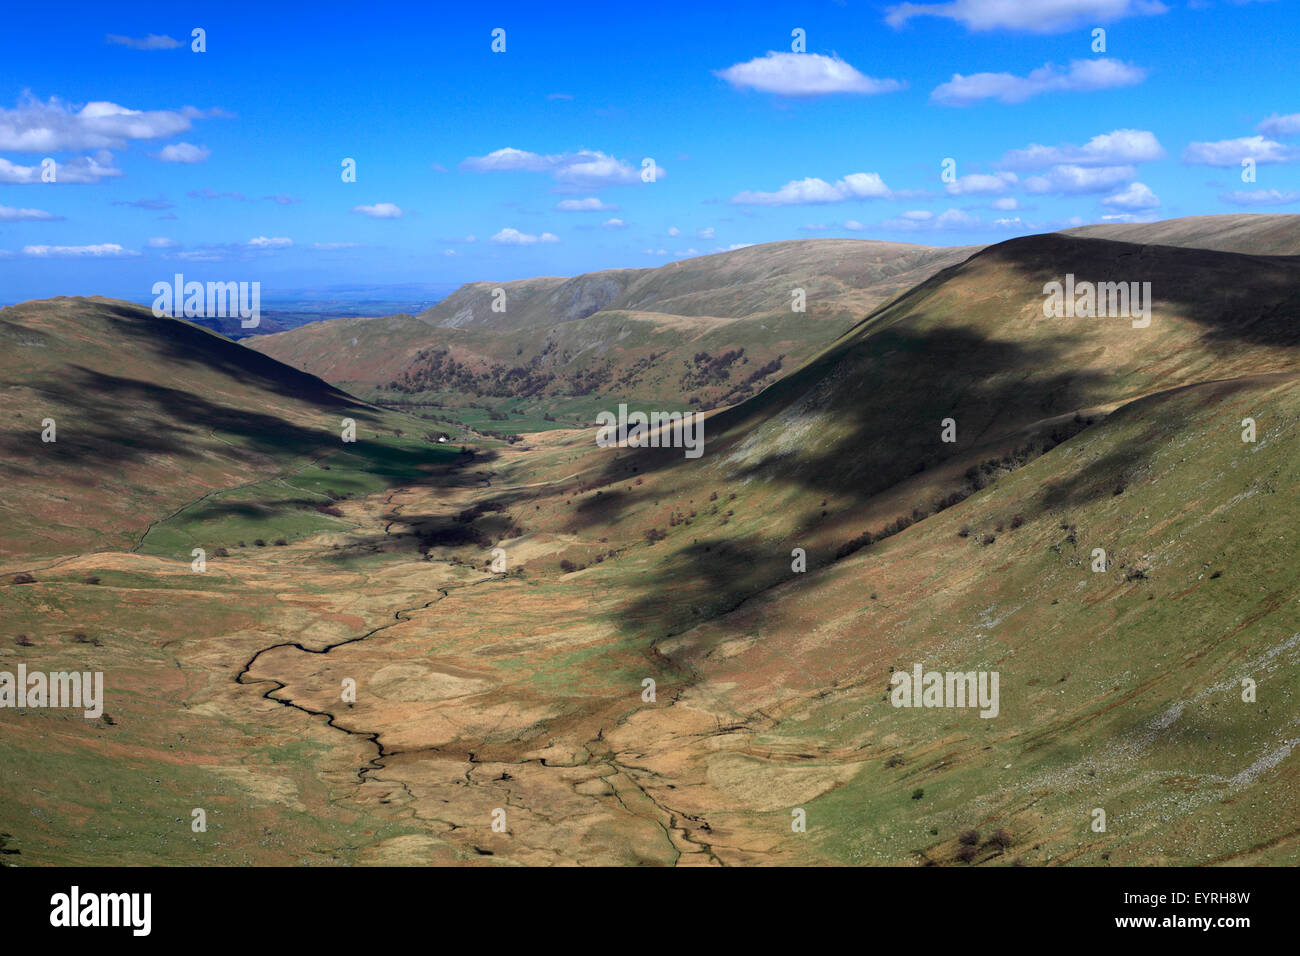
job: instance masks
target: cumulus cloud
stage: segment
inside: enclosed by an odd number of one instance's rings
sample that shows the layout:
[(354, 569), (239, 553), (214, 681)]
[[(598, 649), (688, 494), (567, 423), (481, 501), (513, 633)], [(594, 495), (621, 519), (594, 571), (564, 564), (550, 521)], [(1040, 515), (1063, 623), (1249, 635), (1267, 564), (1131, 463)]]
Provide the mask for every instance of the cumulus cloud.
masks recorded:
[(970, 174), (960, 177), (954, 182), (946, 184), (945, 188), (948, 194), (953, 196), (970, 195), (995, 195), (1007, 192), (1019, 179), (1013, 172), (1002, 172), (995, 174)]
[[(572, 153), (544, 155), (508, 147), (504, 147), (481, 157), (467, 157), (459, 166), (464, 171), (484, 173), (525, 171), (549, 174), (558, 183), (567, 188), (593, 188), (611, 185), (631, 185), (641, 183), (641, 169), (600, 151), (582, 150)], [(656, 163), (656, 179), (663, 178), (666, 170)]]
[[(72, 184), (96, 183), (105, 178), (121, 177), (124, 173), (111, 165), (112, 155), (102, 151), (98, 158), (80, 157), (64, 163), (54, 163), (55, 183)], [(26, 166), (15, 164), (0, 157), (0, 183), (21, 184), (43, 183), (41, 165)]]
[(72, 246), (28, 245), (23, 248), (22, 255), (39, 258), (120, 258), (141, 255), (137, 251), (126, 249), (118, 244), (109, 243), (96, 245)]
[(1188, 164), (1221, 167), (1237, 167), (1245, 159), (1252, 159), (1258, 164), (1286, 163), (1295, 160), (1300, 154), (1270, 139), (1258, 135), (1253, 137), (1247, 137), (1211, 142), (1191, 142), (1183, 152), (1183, 161)]
[(157, 157), (162, 161), (192, 164), (204, 161), (210, 156), (210, 150), (205, 147), (196, 146), (185, 142), (171, 144), (163, 148)]
[(1102, 203), (1108, 207), (1136, 211), (1154, 209), (1161, 205), (1160, 200), (1149, 187), (1140, 182), (1133, 182), (1120, 192), (1102, 199)]
[(293, 246), (293, 242), (290, 238), (284, 237), (276, 237), (270, 238), (263, 236), (250, 239), (246, 244), (250, 248), (264, 250), (285, 248)]
[(680, 231), (677, 227), (673, 226), (668, 229), (667, 233), (669, 236), (676, 237), (680, 235)]
[(556, 204), (555, 209), (559, 211), (610, 211), (617, 210), (617, 206), (604, 203), (597, 197), (589, 197), (581, 199), (569, 199), (563, 200)]
[(1084, 167), (1076, 165), (1059, 165), (1052, 168), (1042, 175), (1030, 177), (1024, 180), (1025, 191), (1036, 194), (1054, 193), (1067, 194), (1082, 194), (1109, 191), (1136, 177), (1136, 171), (1133, 166)]
[(1300, 192), (1288, 190), (1266, 189), (1246, 191), (1232, 191), (1221, 194), (1219, 198), (1226, 203), (1239, 206), (1256, 206), (1285, 205), (1300, 201)]
[(186, 107), (178, 111), (166, 110), (140, 111), (103, 101), (88, 102), (78, 110), (55, 96), (45, 102), (26, 94), (14, 109), (0, 109), (0, 149), (24, 152), (51, 152), (90, 149), (122, 149), (129, 141), (165, 138), (189, 130), (193, 119), (219, 114)]
[(831, 203), (874, 198), (886, 198), (891, 194), (878, 173), (851, 173), (833, 184), (814, 177), (792, 181), (774, 192), (743, 191), (730, 199), (733, 204), (774, 206)]
[(143, 38), (134, 38), (122, 35), (108, 34), (105, 41), (112, 45), (118, 45), (138, 50), (146, 50), (150, 51), (175, 49), (184, 45), (179, 41), (167, 35), (150, 34)]
[(1037, 33), (1054, 33), (1099, 22), (1106, 23), (1134, 16), (1164, 13), (1169, 8), (1157, 0), (951, 0), (951, 2), (923, 4), (908, 2), (889, 7), (885, 21), (897, 29), (916, 17), (936, 17), (954, 20), (977, 32), (1001, 29)]
[(360, 205), (353, 208), (352, 212), (372, 218), (383, 219), (389, 219), (400, 218), (403, 214), (402, 210), (393, 203), (379, 203), (372, 205)]
[(17, 208), (0, 205), (0, 222), (33, 221), (59, 221), (64, 217), (56, 216), (44, 210), (28, 208)]
[(1083, 166), (1128, 164), (1158, 160), (1165, 157), (1165, 151), (1152, 132), (1132, 129), (1120, 129), (1095, 136), (1082, 146), (1067, 144), (1052, 146), (1032, 144), (1026, 148), (1008, 151), (998, 164), (1002, 168), (1023, 170), (1042, 169), (1052, 165), (1067, 164)]
[(1256, 128), (1257, 132), (1269, 137), (1286, 137), (1300, 134), (1300, 113), (1284, 115), (1272, 115), (1261, 122)]
[(878, 79), (864, 75), (842, 59), (809, 53), (786, 53), (769, 51), (765, 56), (713, 72), (736, 88), (797, 97), (817, 96), (838, 93), (877, 94), (904, 89), (904, 84), (894, 79)]
[(1008, 73), (980, 73), (968, 75), (954, 74), (951, 80), (936, 87), (931, 94), (931, 100), (950, 106), (967, 106), (990, 98), (1009, 104), (1019, 103), (1044, 93), (1093, 91), (1134, 85), (1145, 80), (1146, 70), (1115, 60), (1100, 58), (1088, 60), (1074, 59), (1066, 70), (1049, 63), (1023, 77)]
[(538, 243), (551, 243), (560, 242), (559, 237), (548, 232), (544, 232), (540, 235), (533, 235), (521, 232), (513, 228), (507, 227), (502, 229), (488, 240), (496, 244), (511, 245), (532, 245)]
[(626, 224), (622, 219), (616, 218), (611, 218), (603, 223), (603, 228), (610, 229), (621, 229), (626, 228)]
[(991, 208), (1002, 211), (1016, 210), (1019, 206), (1018, 201), (1012, 197), (1006, 197), (993, 200), (990, 204)]

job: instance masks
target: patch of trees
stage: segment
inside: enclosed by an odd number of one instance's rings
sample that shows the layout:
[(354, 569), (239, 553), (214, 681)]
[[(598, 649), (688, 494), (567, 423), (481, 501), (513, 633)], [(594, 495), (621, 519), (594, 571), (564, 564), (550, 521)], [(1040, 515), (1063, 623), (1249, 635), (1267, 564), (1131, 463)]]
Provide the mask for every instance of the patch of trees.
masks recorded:
[(696, 352), (692, 359), (693, 365), (680, 379), (680, 383), (683, 388), (697, 388), (720, 384), (729, 380), (732, 373), (732, 367), (736, 362), (748, 363), (744, 356), (744, 347), (727, 351), (715, 356), (706, 351)]

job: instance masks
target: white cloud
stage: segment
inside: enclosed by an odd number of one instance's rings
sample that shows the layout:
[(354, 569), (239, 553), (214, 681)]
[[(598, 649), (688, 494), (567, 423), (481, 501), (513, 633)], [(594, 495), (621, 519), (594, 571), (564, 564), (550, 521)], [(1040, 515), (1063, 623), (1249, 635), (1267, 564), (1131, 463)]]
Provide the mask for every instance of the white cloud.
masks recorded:
[(1300, 113), (1284, 115), (1273, 115), (1262, 121), (1256, 128), (1256, 132), (1273, 137), (1286, 137), (1300, 134)]
[(612, 218), (603, 223), (603, 228), (610, 229), (621, 229), (626, 228), (626, 224), (622, 219)]
[(77, 110), (55, 96), (45, 103), (27, 94), (15, 109), (0, 109), (0, 149), (27, 152), (51, 152), (100, 148), (121, 149), (128, 141), (163, 138), (191, 129), (191, 119), (214, 114), (188, 107), (178, 111), (137, 111), (109, 102), (99, 101), (87, 103)]
[(292, 239), (285, 237), (274, 237), (270, 238), (261, 236), (249, 240), (246, 245), (251, 248), (258, 249), (276, 249), (289, 247), (293, 245)]
[(616, 205), (605, 204), (597, 196), (580, 199), (565, 199), (556, 204), (555, 209), (559, 211), (613, 211), (617, 209)]
[(990, 207), (997, 210), (1006, 211), (1014, 210), (1019, 208), (1018, 201), (1012, 197), (1004, 197), (993, 200), (990, 204)]
[(680, 235), (680, 230), (674, 226), (669, 228), (667, 234), (670, 236), (675, 237)]
[[(112, 155), (102, 151), (99, 158), (79, 157), (66, 163), (55, 163), (55, 183), (72, 184), (96, 183), (105, 178), (120, 177), (124, 174), (111, 165)], [(43, 183), (40, 165), (26, 166), (14, 164), (0, 157), (0, 183), (23, 184)]]
[(164, 237), (154, 237), (147, 240), (147, 247), (154, 249), (165, 249), (178, 247), (179, 243), (176, 240)]
[(1144, 215), (1131, 213), (1116, 213), (1100, 217), (1102, 222), (1137, 223), (1155, 222), (1155, 217), (1148, 214)]
[(929, 16), (955, 20), (976, 32), (1000, 29), (1038, 33), (1052, 33), (1100, 22), (1106, 23), (1133, 16), (1165, 13), (1169, 8), (1157, 0), (951, 0), (951, 2), (924, 4), (908, 2), (889, 7), (885, 21), (897, 29), (915, 17)]
[(1262, 136), (1256, 136), (1211, 142), (1191, 142), (1183, 152), (1183, 161), (1188, 164), (1222, 167), (1238, 167), (1245, 158), (1253, 159), (1257, 164), (1284, 163), (1300, 158), (1300, 153)]
[(952, 229), (975, 228), (983, 225), (981, 220), (959, 209), (951, 208), (938, 215), (926, 210), (916, 210), (903, 213), (901, 216), (886, 220), (881, 224), (883, 228), (905, 231), (935, 231)]
[(205, 147), (200, 147), (189, 143), (182, 142), (164, 147), (158, 157), (162, 162), (197, 163), (206, 160), (210, 155), (210, 150)]
[(964, 106), (988, 99), (994, 99), (1007, 104), (1019, 103), (1044, 93), (1093, 91), (1135, 85), (1145, 79), (1146, 70), (1114, 60), (1101, 58), (1088, 60), (1074, 59), (1066, 71), (1052, 64), (1047, 64), (1022, 77), (1009, 73), (979, 73), (966, 76), (955, 74), (951, 80), (936, 87), (931, 94), (931, 100), (950, 106)]
[(1095, 136), (1082, 147), (1068, 144), (1052, 147), (1034, 144), (1022, 149), (1008, 151), (998, 165), (1005, 168), (1022, 170), (1041, 169), (1054, 165), (1069, 164), (1084, 166), (1095, 165), (1115, 165), (1158, 160), (1165, 157), (1165, 151), (1151, 131), (1129, 129), (1120, 129)]
[(668, 255), (668, 251), (662, 248), (657, 250), (649, 249), (644, 250), (644, 254), (654, 256), (664, 256)]
[(178, 252), (167, 257), (185, 261), (212, 262), (223, 262), (227, 260), (227, 249), (210, 246), (199, 249)]
[(113, 45), (118, 45), (138, 50), (165, 50), (174, 49), (182, 46), (182, 42), (167, 35), (160, 35), (150, 34), (143, 38), (134, 38), (120, 35), (108, 34), (105, 41)]
[(1108, 191), (1136, 177), (1136, 170), (1131, 166), (1085, 167), (1071, 164), (1054, 166), (1044, 174), (1027, 178), (1023, 183), (1027, 192), (1035, 194), (1053, 193), (1068, 194), (1081, 194)]
[(851, 231), (861, 231), (866, 228), (861, 222), (854, 220), (846, 220), (843, 224), (844, 228)]
[(1102, 203), (1108, 207), (1136, 211), (1154, 209), (1161, 205), (1160, 200), (1149, 187), (1140, 182), (1133, 182), (1120, 192), (1102, 199)]
[(841, 59), (818, 54), (769, 52), (764, 56), (714, 72), (734, 87), (789, 96), (814, 96), (838, 93), (878, 94), (902, 89), (904, 84), (892, 79), (877, 79), (863, 74)]
[(1300, 201), (1300, 192), (1288, 190), (1266, 189), (1247, 191), (1233, 191), (1222, 194), (1219, 198), (1223, 201), (1233, 205), (1244, 206), (1284, 205)]
[(698, 230), (697, 233), (697, 238), (704, 239), (715, 239), (715, 231), (714, 227), (706, 227)]
[(768, 193), (747, 191), (741, 192), (731, 199), (732, 204), (765, 205), (775, 206), (786, 205), (834, 203), (859, 199), (882, 198), (888, 197), (890, 193), (878, 173), (852, 173), (832, 184), (818, 178), (807, 178), (790, 182), (777, 191)]
[(62, 218), (43, 210), (31, 208), (17, 208), (0, 205), (0, 222), (33, 221), (54, 221)]
[(960, 177), (954, 182), (946, 184), (945, 188), (948, 194), (953, 196), (970, 195), (995, 195), (1007, 192), (1018, 180), (1016, 173), (1007, 172), (994, 174), (970, 174)]
[[(641, 169), (600, 151), (584, 150), (566, 154), (542, 155), (505, 146), (482, 157), (468, 157), (459, 165), (462, 170), (473, 172), (507, 172), (522, 171), (548, 173), (558, 183), (571, 188), (593, 188), (610, 185), (631, 185), (641, 183)], [(656, 164), (656, 179), (663, 178), (666, 173), (665, 168)]]
[(560, 242), (559, 237), (545, 231), (540, 236), (523, 233), (507, 226), (491, 237), (490, 241), (497, 244), (514, 245), (531, 245), (539, 242), (546, 243)]
[(384, 219), (400, 218), (403, 214), (402, 210), (393, 203), (379, 203), (372, 205), (360, 205), (353, 208), (352, 212), (364, 215), (371, 218)]
[(111, 243), (83, 246), (65, 246), (31, 245), (23, 247), (22, 254), (30, 257), (45, 258), (121, 258), (141, 255), (137, 251), (125, 249), (120, 245)]

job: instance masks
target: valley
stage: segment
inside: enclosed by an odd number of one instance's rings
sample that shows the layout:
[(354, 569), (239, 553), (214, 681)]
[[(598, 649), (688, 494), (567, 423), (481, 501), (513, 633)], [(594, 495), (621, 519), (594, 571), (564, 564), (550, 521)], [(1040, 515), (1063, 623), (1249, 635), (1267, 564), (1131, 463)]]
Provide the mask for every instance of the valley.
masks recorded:
[[(103, 672), (105, 713), (0, 709), (0, 825), (9, 860), (25, 865), (180, 864), (281, 865), (1293, 865), (1300, 860), (1300, 707), (1300, 323), (1300, 216), (1094, 227), (947, 251), (840, 239), (770, 244), (647, 270), (508, 284), (505, 316), (488, 311), (491, 283), (472, 284), (421, 316), (334, 320), (240, 343), (112, 299), (53, 299), (0, 309), (6, 401), (0, 541), (0, 667)], [(1043, 285), (1071, 274), (1151, 283), (1151, 324), (1043, 313)], [(593, 421), (628, 409), (704, 412), (702, 456), (669, 447), (601, 447)], [(900, 707), (890, 701), (891, 674), (915, 671), (997, 674), (998, 707)], [(807, 289), (808, 313), (788, 313), (793, 287)], [(522, 414), (474, 418), (475, 403)], [(57, 420), (58, 442), (41, 442), (43, 419)]]

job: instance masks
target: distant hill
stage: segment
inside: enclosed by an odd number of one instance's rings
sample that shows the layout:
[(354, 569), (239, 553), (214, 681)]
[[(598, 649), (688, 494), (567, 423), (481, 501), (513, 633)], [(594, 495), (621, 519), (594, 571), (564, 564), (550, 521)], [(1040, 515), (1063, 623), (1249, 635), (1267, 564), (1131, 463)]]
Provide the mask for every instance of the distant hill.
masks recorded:
[(1167, 245), (1263, 255), (1300, 255), (1300, 214), (1225, 214), (1209, 216), (1187, 217), (1148, 223), (1093, 225), (1064, 230), (1062, 234), (1082, 237), (1103, 238), (1135, 243)]
[[(619, 401), (708, 408), (743, 400), (803, 361), (877, 305), (976, 250), (972, 247), (936, 248), (894, 243), (830, 239), (778, 242), (676, 262), (656, 269), (613, 270), (568, 278), (539, 278), (500, 283), (471, 282), (420, 315), (337, 320), (255, 340), (250, 346), (377, 401), (438, 403), (447, 416), (491, 426), (490, 410), (506, 412), (499, 427), (549, 427), (544, 415), (568, 424), (589, 421), (597, 408)], [(504, 291), (504, 311), (493, 311), (495, 289)], [(802, 290), (806, 311), (793, 311), (795, 290)]]

